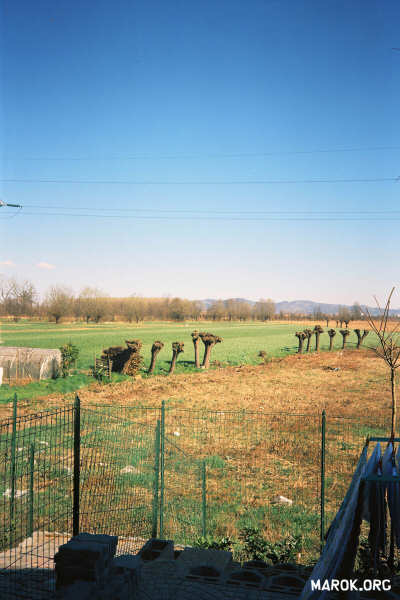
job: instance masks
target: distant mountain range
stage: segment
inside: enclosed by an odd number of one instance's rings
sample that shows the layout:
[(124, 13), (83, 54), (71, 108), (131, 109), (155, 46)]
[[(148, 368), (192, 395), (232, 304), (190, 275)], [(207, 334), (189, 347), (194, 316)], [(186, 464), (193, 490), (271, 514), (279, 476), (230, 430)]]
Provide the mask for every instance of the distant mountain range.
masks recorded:
[[(281, 311), (285, 313), (306, 314), (313, 314), (314, 310), (319, 310), (323, 313), (332, 314), (337, 314), (338, 310), (340, 306), (351, 309), (351, 305), (335, 304), (316, 302), (309, 300), (296, 300), (292, 301), (283, 301), (275, 303), (276, 313)], [(215, 299), (205, 299), (200, 301), (206, 309), (209, 307), (218, 300)], [(253, 306), (256, 302), (252, 300), (248, 300), (243, 298), (233, 298), (233, 300), (240, 302), (245, 302)], [(367, 307), (372, 316), (380, 313), (376, 307)], [(390, 309), (390, 315), (400, 315), (400, 309)]]

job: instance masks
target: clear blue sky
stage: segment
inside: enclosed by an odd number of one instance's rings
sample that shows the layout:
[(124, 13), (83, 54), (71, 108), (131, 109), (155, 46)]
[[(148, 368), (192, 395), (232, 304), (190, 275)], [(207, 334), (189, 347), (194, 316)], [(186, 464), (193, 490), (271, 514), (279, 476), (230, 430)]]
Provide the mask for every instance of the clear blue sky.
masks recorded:
[[(373, 293), (383, 297), (392, 285), (400, 286), (398, 260), (400, 212), (385, 220), (301, 220), (266, 220), (260, 211), (310, 211), (399, 211), (400, 169), (400, 52), (391, 49), (400, 46), (400, 4), (393, 0), (350, 0), (156, 1), (2, 1), (1, 199), (25, 206), (20, 213), (0, 207), (0, 274), (33, 280), (42, 293), (52, 283), (65, 284), (78, 291), (85, 285), (96, 286), (113, 295), (177, 295), (192, 298), (271, 297), (275, 300), (310, 299), (323, 302), (351, 303), (355, 300), (370, 304)], [(298, 183), (317, 179), (388, 179), (372, 182)], [(124, 181), (148, 183), (65, 183), (69, 181)], [(297, 183), (246, 183), (258, 181), (293, 180)], [(108, 219), (84, 215), (109, 214)]]

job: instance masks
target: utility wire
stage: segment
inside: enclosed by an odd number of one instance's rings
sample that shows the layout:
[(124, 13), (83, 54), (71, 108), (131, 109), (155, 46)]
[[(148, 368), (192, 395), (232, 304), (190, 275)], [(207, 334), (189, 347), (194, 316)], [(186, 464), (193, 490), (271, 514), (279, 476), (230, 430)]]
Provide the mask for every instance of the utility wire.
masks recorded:
[(186, 159), (209, 158), (232, 158), (259, 157), (279, 155), (293, 155), (331, 153), (344, 153), (359, 152), (382, 151), (396, 151), (400, 150), (400, 146), (379, 146), (375, 147), (356, 147), (327, 149), (305, 150), (256, 152), (252, 153), (215, 153), (179, 154), (143, 155), (121, 155), (117, 156), (113, 155), (95, 156), (61, 157), (5, 157), (5, 160), (44, 161), (85, 161), (108, 160), (148, 160), (171, 159)]
[(310, 179), (266, 180), (249, 180), (243, 181), (237, 180), (195, 181), (159, 181), (145, 180), (141, 181), (129, 180), (86, 180), (64, 179), (42, 179), (8, 178), (0, 178), (0, 182), (17, 183), (43, 183), (66, 184), (111, 184), (134, 185), (239, 185), (262, 184), (302, 184), (325, 183), (362, 183), (385, 182), (393, 182), (400, 181), (400, 176), (395, 177), (379, 178), (319, 179)]
[(73, 213), (61, 213), (53, 212), (49, 213), (43, 212), (22, 212), (21, 215), (37, 216), (42, 217), (42, 216), (65, 217), (116, 219), (156, 220), (166, 221), (175, 220), (195, 220), (222, 221), (226, 220), (233, 221), (369, 221), (373, 222), (380, 221), (400, 221), (400, 217), (390, 216), (383, 217), (345, 216), (323, 217), (306, 216), (302, 217), (296, 216), (277, 216), (273, 217), (253, 216), (231, 216), (227, 215), (219, 217), (215, 217), (206, 215), (182, 216), (130, 215), (103, 214)]
[[(280, 214), (293, 215), (379, 215), (383, 214), (388, 215), (395, 214), (399, 214), (400, 210), (382, 210), (378, 211), (360, 210), (329, 210), (331, 211), (323, 210), (271, 210), (267, 211), (263, 210), (226, 210), (192, 209), (169, 209), (157, 208), (153, 209), (149, 208), (120, 208), (116, 207), (110, 208), (101, 208), (96, 206), (96, 212), (122, 212), (127, 213), (131, 212), (152, 213), (183, 213), (194, 214), (245, 215), (260, 215), (258, 214), (272, 215)], [(27, 208), (59, 210), (79, 210), (92, 211), (94, 207), (46, 205), (24, 204)]]

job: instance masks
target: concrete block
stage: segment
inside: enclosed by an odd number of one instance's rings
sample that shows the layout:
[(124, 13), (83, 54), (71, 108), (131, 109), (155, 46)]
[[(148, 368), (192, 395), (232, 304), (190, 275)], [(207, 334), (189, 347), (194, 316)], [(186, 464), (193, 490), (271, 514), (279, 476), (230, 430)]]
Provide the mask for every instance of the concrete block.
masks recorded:
[(79, 581), (72, 584), (67, 587), (62, 588), (56, 592), (56, 600), (93, 600), (95, 597), (95, 591), (96, 587), (93, 583), (84, 581)]
[(146, 543), (139, 552), (138, 555), (142, 561), (146, 562), (151, 561), (158, 559), (167, 560), (174, 560), (174, 542), (170, 540), (163, 540), (155, 538), (150, 538)]
[(72, 536), (71, 541), (82, 543), (89, 542), (93, 542), (104, 545), (109, 553), (114, 557), (116, 550), (118, 542), (118, 536), (112, 536), (104, 534), (93, 534), (82, 532), (76, 536)]
[(265, 579), (263, 575), (256, 569), (246, 568), (242, 568), (234, 571), (228, 572), (225, 577), (225, 581), (226, 585), (232, 585), (243, 588), (257, 589), (261, 589), (265, 583)]
[(213, 567), (221, 573), (232, 563), (232, 553), (226, 551), (192, 548), (185, 548), (185, 549), (176, 560), (177, 565), (181, 573), (188, 574), (192, 568), (201, 566), (206, 567)]
[(104, 587), (106, 581), (110, 574), (113, 556), (115, 552), (118, 539), (116, 536), (99, 535), (95, 535), (84, 533), (72, 538), (65, 544), (61, 545), (54, 557), (56, 578), (56, 590), (69, 587), (79, 581), (93, 582), (98, 590)]
[(300, 595), (300, 593), (303, 589), (306, 583), (305, 579), (293, 573), (280, 573), (279, 575), (275, 575), (269, 578), (264, 589), (273, 592), (284, 592), (293, 596)]
[(139, 583), (140, 579), (141, 570), (143, 565), (143, 562), (138, 555), (122, 555), (114, 558), (112, 568), (112, 573), (118, 576), (123, 576), (127, 582), (131, 585), (133, 589), (136, 589)]

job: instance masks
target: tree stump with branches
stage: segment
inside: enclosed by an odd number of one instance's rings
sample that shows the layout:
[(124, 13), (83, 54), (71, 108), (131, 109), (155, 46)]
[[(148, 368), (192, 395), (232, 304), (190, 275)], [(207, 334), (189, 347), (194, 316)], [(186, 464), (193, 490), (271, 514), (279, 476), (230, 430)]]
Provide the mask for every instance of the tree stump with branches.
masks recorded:
[(302, 353), (303, 351), (303, 347), (304, 341), (306, 338), (306, 334), (303, 332), (296, 332), (295, 335), (298, 338), (299, 344), (297, 353)]
[(175, 370), (176, 363), (178, 355), (183, 352), (184, 352), (183, 347), (184, 349), (184, 342), (173, 342), (172, 345), (172, 353), (173, 351), (172, 358), (169, 373), (169, 374), (173, 374)]
[(200, 367), (199, 345), (200, 341), (200, 336), (199, 331), (195, 330), (191, 334), (194, 347), (195, 363), (195, 367), (199, 369)]
[(140, 354), (140, 350), (142, 346), (142, 342), (139, 340), (133, 340), (129, 341), (125, 341), (127, 347), (123, 348), (122, 346), (110, 347), (103, 350), (101, 358), (109, 360), (112, 362), (112, 371), (121, 373), (133, 376), (136, 375), (142, 365), (143, 359)]
[(324, 332), (323, 328), (320, 325), (316, 325), (313, 330), (315, 335), (315, 351), (318, 352), (319, 350), (320, 339), (320, 335)]
[(304, 329), (304, 333), (306, 337), (307, 341), (306, 353), (310, 351), (311, 341), (311, 340), (313, 333), (311, 329)]
[(153, 344), (151, 350), (151, 362), (148, 370), (148, 374), (153, 374), (155, 367), (156, 359), (159, 353), (164, 346), (163, 342), (156, 340)]
[(357, 338), (357, 342), (356, 349), (359, 349), (361, 346), (363, 341), (368, 334), (369, 332), (369, 330), (364, 329), (364, 331), (361, 335), (361, 330), (357, 328), (358, 329), (354, 329), (355, 334), (356, 332)]
[(329, 346), (329, 351), (332, 351), (333, 347), (333, 341), (336, 334), (336, 330), (332, 328), (328, 330), (328, 334), (330, 339)]
[(209, 368), (211, 352), (212, 348), (218, 343), (222, 343), (222, 338), (213, 334), (205, 332), (201, 332), (199, 335), (203, 342), (205, 347), (205, 349), (202, 363), (202, 367), (206, 369)]
[(340, 330), (340, 334), (342, 335), (342, 349), (344, 349), (346, 345), (347, 338), (350, 334), (350, 332), (348, 329), (342, 330), (344, 329)]
[(141, 340), (136, 339), (134, 340), (124, 340), (130, 353), (129, 357), (124, 366), (121, 373), (128, 375), (133, 376), (137, 374), (143, 362), (143, 358), (140, 353), (140, 351), (142, 344)]

